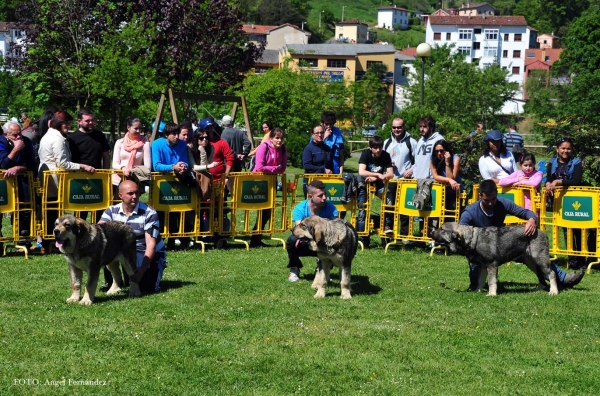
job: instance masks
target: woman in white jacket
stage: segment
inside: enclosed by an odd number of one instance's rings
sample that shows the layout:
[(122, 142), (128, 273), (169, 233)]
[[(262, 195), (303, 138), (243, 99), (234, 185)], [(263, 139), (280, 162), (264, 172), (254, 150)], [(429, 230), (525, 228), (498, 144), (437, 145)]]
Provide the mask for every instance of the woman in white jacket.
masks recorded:
[[(62, 111), (57, 111), (49, 122), (49, 128), (40, 142), (39, 151), (40, 165), (38, 171), (38, 178), (42, 183), (47, 182), (44, 187), (48, 201), (58, 199), (58, 177), (55, 175), (44, 182), (43, 172), (46, 170), (55, 170), (59, 169), (70, 170), (83, 170), (90, 173), (96, 171), (93, 167), (83, 164), (74, 163), (70, 161), (71, 156), (66, 138), (73, 118), (69, 113)], [(58, 215), (57, 211), (48, 211), (44, 214), (47, 221), (47, 227), (46, 232), (51, 235), (54, 225), (54, 221)]]

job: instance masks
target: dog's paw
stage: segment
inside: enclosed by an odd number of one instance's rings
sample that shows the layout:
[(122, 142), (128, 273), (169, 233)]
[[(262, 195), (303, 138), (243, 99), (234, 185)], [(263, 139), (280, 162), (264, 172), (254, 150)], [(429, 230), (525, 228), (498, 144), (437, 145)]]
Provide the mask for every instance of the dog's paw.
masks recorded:
[(319, 289), (315, 295), (314, 294), (314, 298), (324, 298), (326, 296), (326, 292), (325, 289)]
[(489, 292), (487, 295), (489, 297), (495, 297), (496, 295), (496, 293)]
[(141, 296), (141, 292), (137, 283), (132, 282), (130, 286), (129, 295), (131, 297), (139, 297)]
[(549, 295), (552, 296), (558, 295), (559, 293), (558, 289), (552, 289), (549, 291)]
[(351, 299), (352, 297), (350, 291), (344, 290), (343, 290), (340, 297), (342, 299)]
[(85, 297), (79, 302), (82, 305), (86, 305), (88, 306), (92, 304), (93, 302), (89, 298)]
[(79, 296), (72, 296), (66, 300), (66, 303), (71, 303), (78, 302), (79, 300)]
[(318, 286), (316, 282), (313, 282), (311, 286), (312, 289), (318, 289)]
[(119, 293), (121, 290), (121, 288), (117, 287), (114, 288), (112, 287), (105, 293), (108, 295), (113, 295)]

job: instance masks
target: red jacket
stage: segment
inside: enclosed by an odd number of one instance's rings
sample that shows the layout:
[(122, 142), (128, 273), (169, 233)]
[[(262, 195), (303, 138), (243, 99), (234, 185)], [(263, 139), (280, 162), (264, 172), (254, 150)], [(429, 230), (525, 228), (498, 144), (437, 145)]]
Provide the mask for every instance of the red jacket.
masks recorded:
[(226, 165), (233, 166), (234, 162), (234, 156), (233, 152), (227, 142), (223, 139), (219, 138), (217, 142), (210, 141), (210, 143), (213, 148), (213, 162), (219, 162), (219, 165), (213, 168), (210, 168), (209, 170), (213, 176), (214, 181), (221, 181), (221, 175), (226, 172)]

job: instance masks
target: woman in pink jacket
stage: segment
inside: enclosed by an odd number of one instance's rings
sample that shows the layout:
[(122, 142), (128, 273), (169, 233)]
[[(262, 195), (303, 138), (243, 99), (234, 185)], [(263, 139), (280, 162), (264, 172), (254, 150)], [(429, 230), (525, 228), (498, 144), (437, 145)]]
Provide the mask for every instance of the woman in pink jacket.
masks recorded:
[[(283, 143), (285, 136), (283, 129), (278, 127), (271, 131), (269, 135), (269, 139), (259, 145), (256, 149), (256, 160), (253, 172), (260, 172), (274, 174), (283, 174), (287, 166), (287, 149)], [(261, 235), (257, 234), (251, 236), (250, 247), (262, 247), (266, 246), (261, 239)], [(271, 217), (271, 209), (266, 209), (262, 211), (261, 230), (262, 230)], [(257, 223), (254, 228), (256, 230), (258, 225)]]
[[(534, 186), (539, 193), (543, 176), (543, 172), (535, 170), (536, 163), (535, 156), (531, 153), (525, 153), (520, 159), (521, 170), (517, 170), (507, 177), (500, 179), (498, 183), (499, 186), (512, 186), (519, 185)], [(524, 205), (526, 209), (532, 210), (531, 199), (529, 191), (524, 191)]]

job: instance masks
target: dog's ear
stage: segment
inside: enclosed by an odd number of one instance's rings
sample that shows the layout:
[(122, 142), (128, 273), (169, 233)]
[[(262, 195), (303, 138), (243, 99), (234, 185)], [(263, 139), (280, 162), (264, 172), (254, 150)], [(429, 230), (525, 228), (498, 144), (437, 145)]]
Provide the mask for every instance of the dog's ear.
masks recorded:
[(461, 243), (464, 242), (464, 239), (461, 233), (456, 231), (452, 231), (452, 240), (455, 240), (461, 242)]
[(73, 226), (73, 230), (72, 230), (75, 235), (79, 236), (84, 233), (86, 229), (83, 220), (76, 218)]

